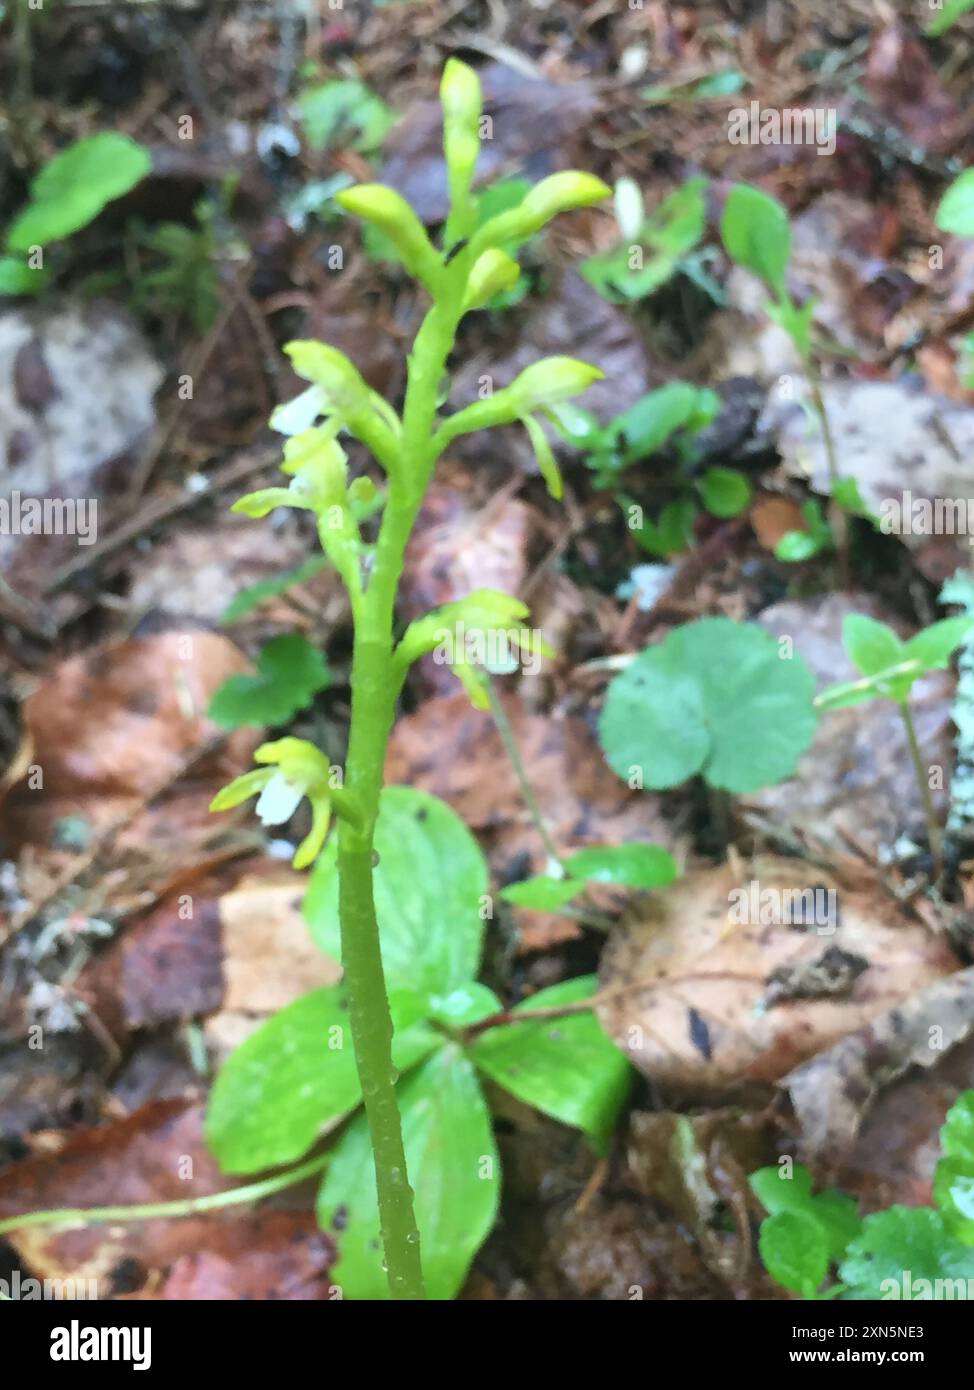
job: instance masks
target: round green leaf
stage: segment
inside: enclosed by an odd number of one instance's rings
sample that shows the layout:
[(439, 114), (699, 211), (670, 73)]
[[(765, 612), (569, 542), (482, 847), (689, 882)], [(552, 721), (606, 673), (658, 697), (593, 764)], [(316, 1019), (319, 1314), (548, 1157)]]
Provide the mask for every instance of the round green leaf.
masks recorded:
[(612, 847), (597, 847), (582, 849), (564, 864), (569, 873), (576, 878), (640, 889), (651, 889), (663, 886), (675, 880), (678, 875), (677, 865), (668, 851), (656, 845), (625, 844)]
[(740, 793), (776, 783), (789, 776), (813, 737), (816, 719), (812, 703), (815, 682), (800, 656), (781, 657), (777, 641), (758, 627), (710, 617), (674, 630), (662, 643), (641, 653), (610, 685), (598, 729), (609, 765), (626, 781), (639, 776), (644, 787), (658, 789), (677, 785), (699, 772), (710, 785)]
[[(487, 888), (487, 867), (475, 838), (453, 810), (433, 795), (405, 787), (391, 787), (383, 790), (375, 840), (378, 859), (374, 874), (374, 894), (386, 978), (390, 986), (413, 988), (424, 993), (444, 994), (473, 980), (479, 968)], [(329, 954), (340, 959), (340, 932), (338, 902), (337, 846), (333, 837), (318, 859), (303, 907), (313, 938)]]
[[(218, 1075), (210, 1097), (204, 1128), (208, 1145), (226, 1172), (249, 1173), (294, 1161), (303, 1155), (326, 1125), (359, 1105), (361, 1093), (342, 986), (317, 989), (293, 1002), (266, 1021), (234, 1051)], [(395, 1029), (393, 1055), (396, 1068), (404, 1072), (438, 1044), (439, 1035), (419, 1022), (423, 1014), (423, 999), (412, 993), (394, 991), (389, 1002)]]
[(773, 1278), (784, 1287), (808, 1297), (813, 1296), (828, 1272), (829, 1257), (827, 1236), (820, 1223), (811, 1216), (793, 1211), (783, 1211), (771, 1216), (762, 1223), (759, 1234), (759, 1250), (764, 1265)]
[(825, 542), (823, 537), (804, 531), (793, 530), (784, 534), (775, 546), (774, 553), (777, 559), (790, 563), (798, 563), (811, 558), (822, 550)]
[(127, 136), (114, 132), (103, 132), (78, 141), (54, 157), (42, 170), (31, 186), (31, 202), (9, 228), (7, 247), (15, 251), (25, 251), (35, 245), (44, 245), (63, 238), (90, 223), (108, 203), (128, 193), (152, 169), (148, 151)]
[[(498, 1206), (500, 1170), (490, 1115), (473, 1067), (456, 1044), (443, 1047), (398, 1086), (408, 1180), (413, 1191), (427, 1297), (434, 1300), (451, 1300), (461, 1288), (472, 1260), (494, 1223)], [(338, 1144), (319, 1193), (317, 1209), (319, 1223), (337, 1242), (340, 1258), (330, 1275), (348, 1300), (380, 1300), (390, 1298), (383, 1263), (373, 1157), (364, 1112), (353, 1118)]]
[(699, 482), (699, 491), (705, 507), (710, 514), (718, 518), (729, 518), (739, 515), (749, 504), (751, 497), (751, 487), (746, 477), (739, 471), (721, 467), (715, 467), (707, 470)]
[[(582, 1129), (600, 1153), (605, 1151), (620, 1108), (630, 1087), (631, 1069), (623, 1053), (607, 1037), (593, 1013), (587, 1011), (555, 1018), (504, 1024), (483, 1033), (474, 1043), (470, 1053), (480, 1070), (519, 1099), (566, 1124)], [(590, 998), (598, 987), (595, 976), (580, 977), (546, 989), (517, 1006), (513, 1013), (563, 1006)]]

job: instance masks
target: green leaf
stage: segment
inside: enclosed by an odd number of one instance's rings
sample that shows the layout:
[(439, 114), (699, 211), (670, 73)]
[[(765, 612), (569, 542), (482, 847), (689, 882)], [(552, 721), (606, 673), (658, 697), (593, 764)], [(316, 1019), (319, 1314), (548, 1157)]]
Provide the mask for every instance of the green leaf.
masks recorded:
[[(559, 1121), (583, 1130), (599, 1153), (605, 1153), (619, 1111), (629, 1089), (631, 1070), (625, 1056), (606, 1036), (593, 1013), (587, 1011), (558, 1018), (503, 1024), (480, 1035), (470, 1053), (477, 1066), (512, 1095)], [(597, 978), (587, 975), (541, 991), (515, 1008), (514, 1013), (561, 1006), (590, 998), (597, 988)]]
[(974, 1091), (967, 1091), (960, 1096), (949, 1111), (940, 1133), (943, 1157), (937, 1165), (934, 1182), (934, 1196), (952, 1233), (968, 1245), (974, 1245)]
[[(493, 1225), (498, 1208), (500, 1168), (488, 1109), (472, 1066), (457, 1045), (448, 1044), (402, 1081), (398, 1088), (408, 1180), (413, 1190), (423, 1272), (429, 1299), (452, 1300), (462, 1286), (472, 1260)], [(338, 1143), (317, 1199), (318, 1222), (338, 1243), (340, 1259), (329, 1275), (348, 1300), (388, 1300), (389, 1292), (383, 1261), (372, 1151), (364, 1112), (354, 1117)]]
[(854, 1199), (835, 1189), (827, 1189), (819, 1194), (813, 1194), (810, 1173), (801, 1165), (794, 1165), (791, 1177), (785, 1177), (776, 1165), (760, 1169), (750, 1175), (749, 1184), (770, 1215), (789, 1212), (814, 1218), (825, 1232), (830, 1259), (835, 1262), (841, 1259), (848, 1245), (860, 1232), (861, 1222)]
[(707, 470), (697, 485), (706, 510), (717, 518), (729, 518), (739, 515), (748, 505), (751, 499), (751, 488), (747, 479), (740, 471), (721, 467), (714, 467)]
[(92, 222), (108, 203), (128, 193), (151, 169), (151, 157), (142, 146), (125, 135), (112, 132), (103, 132), (78, 141), (54, 157), (41, 171), (31, 185), (31, 200), (9, 229), (6, 246), (12, 251), (25, 251), (36, 245), (43, 246), (67, 236)]
[(583, 849), (566, 861), (565, 868), (571, 876), (580, 879), (647, 890), (664, 886), (674, 881), (679, 872), (673, 857), (664, 849), (656, 845), (640, 844), (624, 844), (613, 847), (596, 847)]
[(477, 982), (470, 982), (447, 995), (433, 996), (429, 999), (429, 1013), (431, 1018), (449, 1028), (464, 1028), (504, 1009), (503, 1005), (494, 992), (484, 985)]
[(828, 1244), (826, 1235), (819, 1222), (809, 1215), (795, 1211), (781, 1211), (771, 1216), (762, 1223), (759, 1234), (759, 1251), (766, 1269), (780, 1285), (811, 1299), (824, 1279), (828, 1270)]
[(929, 1208), (892, 1207), (864, 1218), (861, 1234), (850, 1245), (840, 1268), (840, 1278), (846, 1287), (845, 1298), (853, 1300), (899, 1299), (926, 1301), (949, 1298), (968, 1299), (974, 1286), (974, 1251), (952, 1237), (941, 1214)]
[(585, 882), (570, 878), (555, 878), (550, 876), (540, 875), (506, 886), (499, 894), (501, 899), (514, 905), (531, 909), (552, 912), (571, 901), (585, 890)]
[(698, 388), (687, 382), (671, 382), (645, 396), (611, 422), (605, 432), (611, 446), (617, 450), (626, 465), (642, 460), (659, 450), (677, 430), (686, 429), (697, 431), (711, 422), (719, 407), (719, 398), (711, 390)]
[[(579, 266), (580, 273), (598, 292), (611, 301), (636, 301), (648, 296), (675, 273), (683, 256), (689, 253), (701, 239), (706, 225), (706, 179), (700, 178), (689, 181), (669, 195), (644, 221), (636, 246), (624, 242), (611, 250), (591, 256)], [(640, 254), (644, 245), (652, 252), (648, 258)]]
[[(315, 990), (280, 1010), (249, 1036), (232, 1054), (219, 1073), (210, 1096), (205, 1125), (206, 1141), (225, 1172), (251, 1173), (297, 1160), (310, 1147), (325, 1125), (357, 1107), (362, 1095), (352, 1046), (344, 988), (338, 985)], [(421, 1022), (425, 1001), (411, 992), (393, 993), (389, 1001), (396, 1033), (393, 1046), (394, 1064), (402, 1072), (415, 1064), (441, 1042), (440, 1035)]]
[(793, 530), (784, 534), (775, 546), (774, 553), (779, 560), (790, 563), (802, 562), (821, 552), (827, 542), (823, 537), (809, 532)]
[(639, 96), (651, 104), (667, 104), (676, 100), (693, 101), (712, 97), (733, 95), (747, 86), (747, 78), (740, 70), (730, 68), (709, 75), (703, 78), (673, 85), (655, 84), (640, 90)]
[[(389, 984), (442, 995), (469, 983), (476, 976), (480, 960), (487, 887), (487, 868), (482, 852), (465, 824), (444, 802), (427, 793), (404, 787), (389, 787), (382, 792), (375, 843), (378, 860), (374, 874), (374, 892), (384, 966)], [(318, 859), (303, 909), (314, 939), (328, 954), (340, 958), (336, 845), (332, 839)]]
[(917, 660), (925, 671), (947, 667), (955, 651), (963, 644), (974, 629), (974, 616), (961, 615), (941, 620), (918, 633), (906, 642), (902, 659)]
[(663, 642), (644, 651), (610, 683), (598, 730), (609, 765), (626, 781), (639, 772), (644, 787), (658, 789), (677, 785), (699, 772), (710, 785), (736, 792), (752, 791), (787, 778), (813, 737), (816, 719), (812, 703), (814, 680), (800, 656), (781, 657), (777, 641), (757, 626), (735, 623), (725, 618), (708, 618), (674, 629)]
[(810, 299), (802, 306), (795, 305), (786, 295), (781, 300), (765, 305), (765, 310), (770, 318), (786, 331), (804, 362), (808, 360), (811, 349), (811, 329), (816, 303), (816, 299)]
[(310, 147), (315, 150), (323, 150), (332, 145), (369, 153), (379, 148), (396, 118), (395, 113), (363, 83), (355, 79), (335, 79), (303, 91), (298, 98), (298, 110)]
[(297, 567), (243, 588), (221, 614), (221, 623), (230, 624), (239, 620), (265, 601), (282, 593), (290, 588), (306, 582), (329, 565), (330, 561), (323, 555), (314, 555)]
[(721, 234), (725, 249), (731, 258), (760, 277), (781, 297), (784, 293), (784, 279), (791, 252), (791, 236), (788, 215), (784, 207), (773, 198), (756, 188), (742, 183), (733, 187), (726, 201), (721, 222)]
[(278, 726), (287, 722), (300, 710), (309, 704), (317, 692), (329, 684), (330, 677), (324, 657), (301, 633), (290, 633), (274, 638), (263, 647), (257, 659), (258, 674), (243, 674), (230, 677), (213, 693), (208, 710), (208, 718), (222, 727), (232, 729), (247, 725), (262, 726)]
[(20, 257), (0, 257), (0, 296), (15, 296), (39, 293), (46, 283), (47, 277), (46, 271), (41, 269), (31, 269)]
[(863, 614), (848, 614), (843, 623), (843, 645), (851, 661), (864, 676), (872, 676), (907, 659), (903, 642), (891, 627)]
[(940, 13), (929, 22), (924, 31), (930, 37), (940, 36), (953, 26), (958, 20), (974, 8), (974, 0), (946, 0)]
[(832, 496), (845, 511), (851, 515), (867, 519), (876, 523), (877, 519), (868, 506), (863, 497), (857, 480), (853, 477), (848, 477), (837, 480), (832, 489)]

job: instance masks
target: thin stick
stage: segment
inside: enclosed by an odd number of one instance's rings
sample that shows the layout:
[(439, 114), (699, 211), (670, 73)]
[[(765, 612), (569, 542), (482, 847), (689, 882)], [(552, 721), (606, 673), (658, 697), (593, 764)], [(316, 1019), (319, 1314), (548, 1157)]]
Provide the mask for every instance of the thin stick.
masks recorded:
[(548, 830), (528, 778), (510, 722), (499, 698), (493, 678), (488, 674), (486, 678), (492, 715), (518, 782), (522, 798), (537, 829), (550, 859), (563, 869), (563, 861)]

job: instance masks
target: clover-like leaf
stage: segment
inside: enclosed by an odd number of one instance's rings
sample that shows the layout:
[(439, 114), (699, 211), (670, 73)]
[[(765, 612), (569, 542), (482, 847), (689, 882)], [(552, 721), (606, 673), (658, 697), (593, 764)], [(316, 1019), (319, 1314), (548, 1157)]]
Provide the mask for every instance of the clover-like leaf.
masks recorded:
[(675, 629), (662, 643), (643, 652), (610, 684), (598, 730), (609, 764), (624, 780), (639, 778), (643, 787), (656, 788), (675, 786), (699, 772), (711, 786), (735, 792), (751, 791), (787, 778), (814, 735), (813, 678), (799, 655), (783, 656), (775, 639), (758, 627), (710, 617)]

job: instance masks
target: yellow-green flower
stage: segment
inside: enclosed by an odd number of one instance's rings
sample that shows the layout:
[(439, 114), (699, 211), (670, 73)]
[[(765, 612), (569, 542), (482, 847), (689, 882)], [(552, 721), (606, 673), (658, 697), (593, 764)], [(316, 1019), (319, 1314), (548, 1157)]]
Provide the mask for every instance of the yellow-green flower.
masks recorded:
[(236, 778), (216, 795), (210, 805), (210, 811), (228, 810), (258, 794), (256, 812), (264, 825), (279, 825), (288, 821), (303, 798), (307, 796), (312, 808), (312, 827), (297, 849), (292, 862), (296, 869), (305, 868), (314, 861), (323, 846), (330, 821), (332, 794), (330, 765), (322, 753), (309, 742), (290, 736), (260, 745), (254, 753), (254, 761), (265, 765)]

